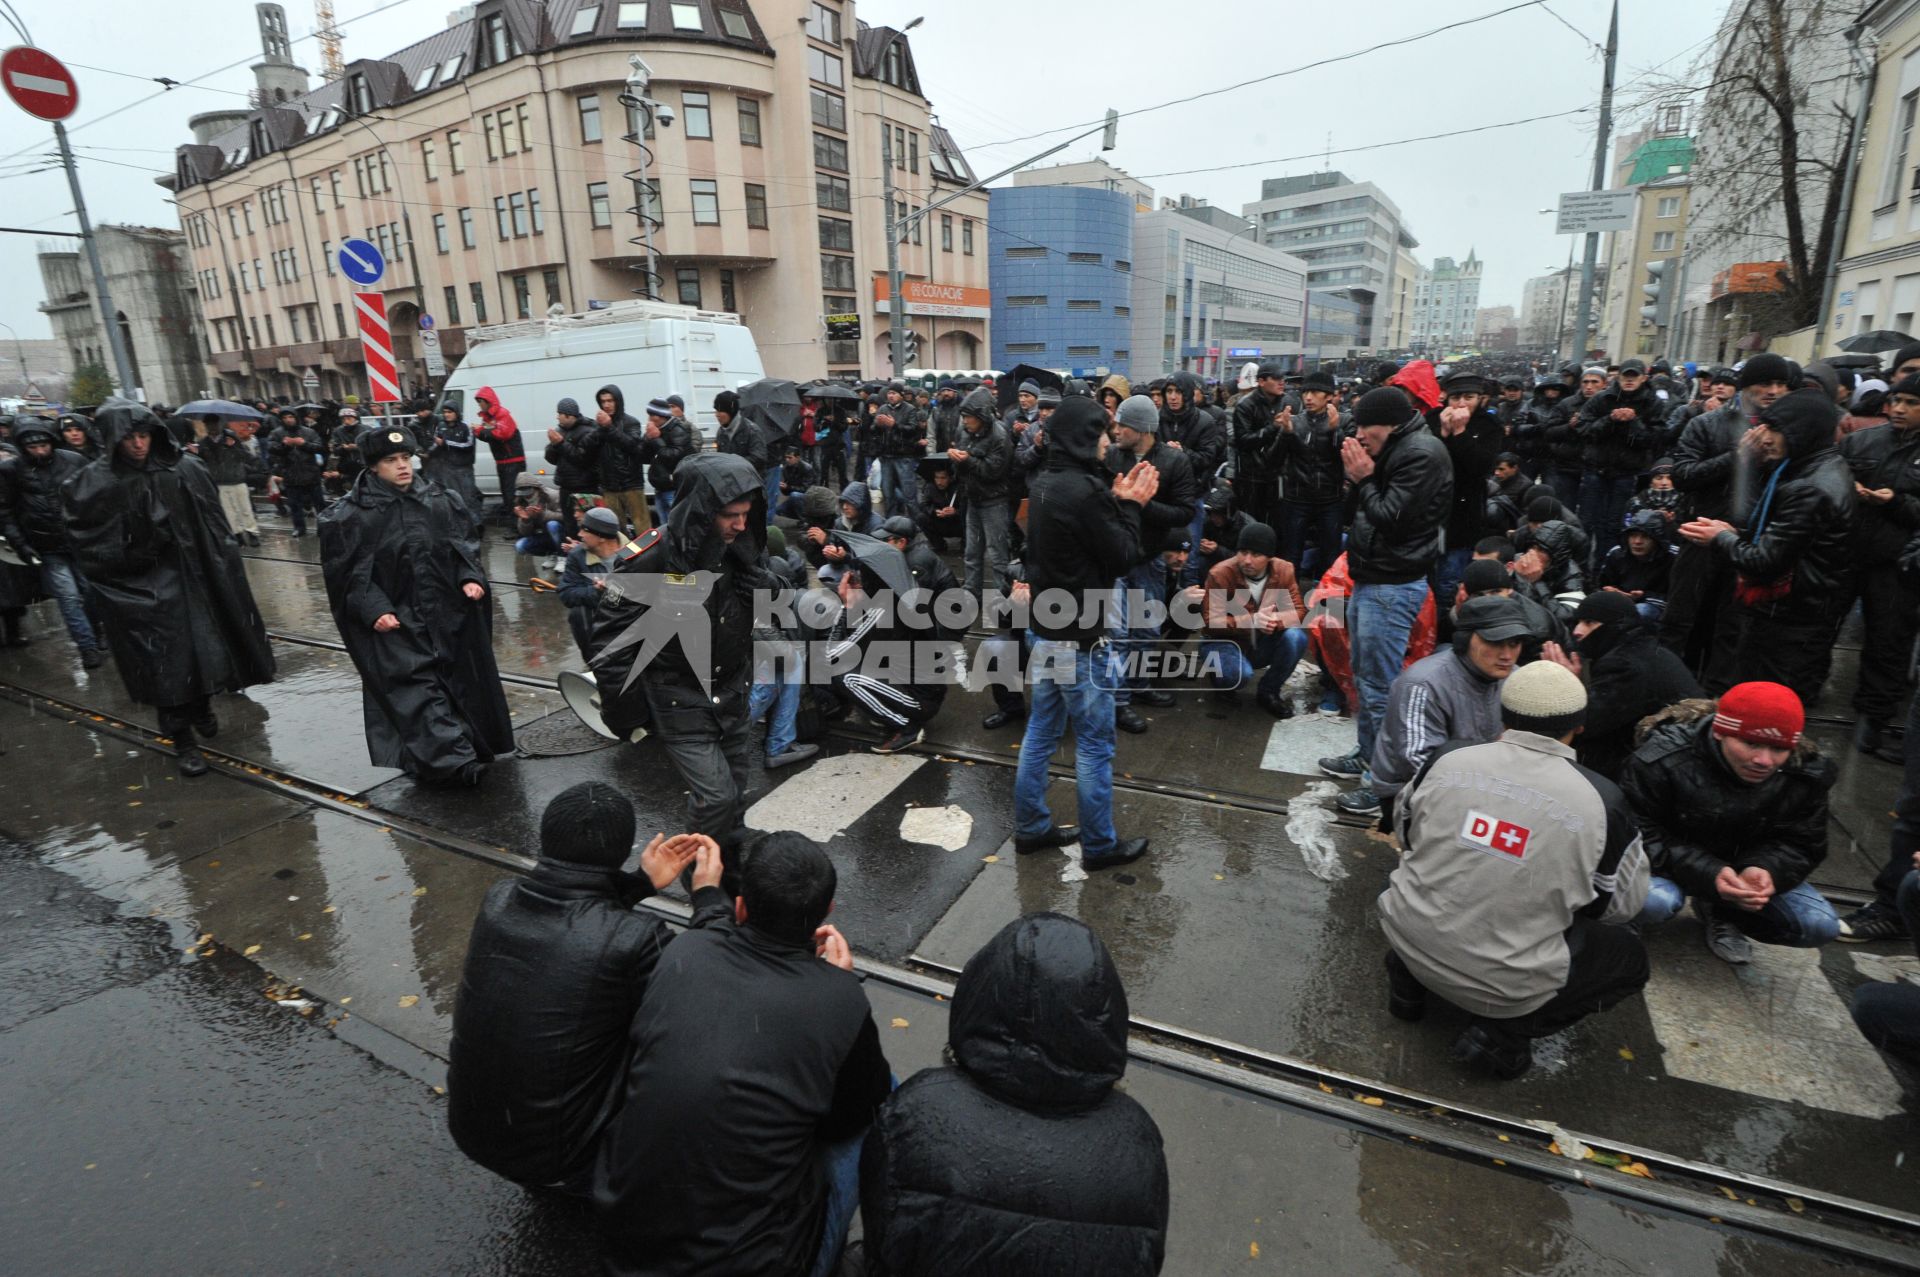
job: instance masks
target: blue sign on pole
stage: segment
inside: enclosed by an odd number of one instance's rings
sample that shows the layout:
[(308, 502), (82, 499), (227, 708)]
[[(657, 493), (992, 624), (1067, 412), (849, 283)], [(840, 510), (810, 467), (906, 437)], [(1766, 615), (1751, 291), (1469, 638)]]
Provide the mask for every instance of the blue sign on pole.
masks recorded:
[(385, 269), (384, 258), (375, 245), (363, 239), (350, 238), (343, 241), (336, 257), (343, 274), (356, 285), (369, 286), (375, 283), (383, 276)]
[(419, 327), (424, 331), (431, 331), (435, 326), (435, 321), (433, 317), (430, 313), (422, 313), (419, 319)]
[(1253, 347), (1251, 348), (1230, 348), (1227, 352), (1228, 358), (1259, 358), (1263, 352), (1263, 347)]

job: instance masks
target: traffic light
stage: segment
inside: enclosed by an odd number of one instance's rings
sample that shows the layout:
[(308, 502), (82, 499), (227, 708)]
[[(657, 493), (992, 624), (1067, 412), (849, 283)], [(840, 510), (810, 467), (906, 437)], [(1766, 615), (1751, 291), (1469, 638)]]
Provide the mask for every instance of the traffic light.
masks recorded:
[(908, 330), (903, 337), (903, 357), (905, 362), (904, 367), (913, 367), (918, 365), (918, 335), (912, 330)]
[(1642, 306), (1639, 311), (1644, 326), (1659, 327), (1666, 325), (1669, 311), (1671, 276), (1674, 259), (1661, 259), (1645, 263), (1647, 278), (1642, 287), (1642, 293), (1648, 300), (1648, 304)]

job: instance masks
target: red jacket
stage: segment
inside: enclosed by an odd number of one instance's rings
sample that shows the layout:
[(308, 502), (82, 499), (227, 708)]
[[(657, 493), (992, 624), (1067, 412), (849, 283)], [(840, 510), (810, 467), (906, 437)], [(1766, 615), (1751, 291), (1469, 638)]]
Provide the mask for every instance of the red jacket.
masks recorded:
[(509, 411), (499, 404), (497, 397), (491, 387), (483, 387), (475, 392), (475, 401), (479, 404), (477, 436), (486, 441), (497, 465), (525, 463), (524, 446), (517, 423)]

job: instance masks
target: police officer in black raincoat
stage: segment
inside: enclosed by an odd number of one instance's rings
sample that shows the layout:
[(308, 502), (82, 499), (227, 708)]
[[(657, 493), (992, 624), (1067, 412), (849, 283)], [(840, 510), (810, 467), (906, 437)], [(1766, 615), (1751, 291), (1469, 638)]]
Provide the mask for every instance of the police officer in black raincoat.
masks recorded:
[(492, 652), (492, 611), (470, 511), (454, 492), (413, 472), (414, 437), (405, 429), (377, 425), (362, 434), (359, 447), (367, 468), (320, 520), (322, 564), (331, 611), (360, 676), (370, 762), (400, 769), (424, 783), (479, 785), (491, 760), (514, 749), (512, 724)]
[(653, 528), (613, 562), (589, 643), (606, 726), (623, 738), (646, 726), (665, 748), (689, 792), (690, 830), (720, 838), (740, 827), (751, 732), (748, 705), (753, 662), (753, 591), (778, 588), (765, 559), (765, 486), (761, 475), (746, 458), (723, 451), (689, 456), (675, 469), (676, 495), (664, 529)]
[(212, 477), (199, 458), (184, 454), (164, 424), (141, 404), (115, 398), (102, 405), (94, 420), (102, 435), (103, 455), (68, 480), (61, 491), (77, 565), (130, 699), (157, 707), (160, 732), (175, 740), (180, 773), (192, 778), (208, 771), (197, 741), (217, 735), (218, 722), (209, 697), (272, 681), (275, 661)]

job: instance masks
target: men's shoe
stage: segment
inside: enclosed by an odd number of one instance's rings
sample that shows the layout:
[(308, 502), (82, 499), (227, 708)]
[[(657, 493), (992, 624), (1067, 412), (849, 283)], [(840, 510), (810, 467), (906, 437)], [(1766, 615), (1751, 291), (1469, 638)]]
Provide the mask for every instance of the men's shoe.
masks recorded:
[(1082, 866), (1086, 871), (1093, 872), (1128, 864), (1141, 858), (1148, 851), (1149, 839), (1142, 837), (1120, 841), (1111, 852), (1098, 856), (1082, 856)]
[(1503, 1081), (1515, 1080), (1529, 1071), (1533, 1061), (1531, 1041), (1512, 1035), (1481, 1022), (1469, 1026), (1452, 1045), (1449, 1056), (1457, 1063), (1480, 1069)]
[(1388, 1010), (1395, 1018), (1408, 1022), (1419, 1022), (1426, 1014), (1428, 993), (1397, 953), (1390, 949), (1385, 959), (1389, 985), (1388, 996)]
[(1318, 766), (1323, 773), (1337, 779), (1357, 779), (1365, 774), (1366, 768), (1357, 751), (1345, 755), (1330, 757), (1323, 757), (1318, 760)]
[(998, 709), (982, 718), (982, 727), (988, 730), (995, 730), (1017, 721), (1023, 720), (1026, 716), (1024, 710), (1018, 712), (1005, 709)]
[(1056, 825), (1044, 833), (1028, 837), (1016, 835), (1014, 841), (1016, 854), (1026, 855), (1049, 849), (1067, 846), (1079, 841), (1080, 833), (1078, 825)]
[(1335, 804), (1342, 812), (1350, 815), (1366, 817), (1378, 817), (1382, 810), (1380, 800), (1371, 788), (1363, 786), (1354, 790), (1338, 795), (1335, 800)]
[(1256, 698), (1259, 705), (1278, 720), (1292, 719), (1295, 713), (1293, 705), (1283, 694), (1273, 693), (1259, 693)]
[(186, 745), (179, 750), (176, 761), (177, 770), (183, 777), (194, 778), (204, 775), (209, 771), (209, 764), (201, 750), (196, 745)]
[(305, 532), (300, 530), (293, 530), (288, 534), (291, 539), (299, 539), (305, 536)]
[(924, 737), (924, 729), (918, 726), (907, 726), (897, 730), (881, 742), (872, 747), (873, 752), (883, 754), (893, 754), (905, 751), (921, 743)]
[(1115, 707), (1115, 726), (1120, 730), (1133, 734), (1145, 734), (1148, 730), (1148, 724), (1131, 705)]
[(204, 717), (194, 720), (193, 729), (197, 737), (211, 739), (217, 737), (219, 729), (218, 717), (210, 710)]
[(766, 767), (770, 770), (779, 769), (805, 761), (819, 753), (819, 746), (811, 743), (798, 743), (777, 754), (769, 754), (766, 759)]
[(1731, 923), (1720, 918), (1713, 906), (1703, 899), (1696, 898), (1692, 903), (1693, 911), (1704, 925), (1706, 946), (1714, 956), (1731, 965), (1745, 965), (1751, 961), (1751, 941)]
[(94, 670), (104, 664), (106, 658), (103, 650), (99, 648), (90, 648), (81, 650), (80, 656), (84, 670)]
[(1147, 689), (1134, 692), (1134, 699), (1139, 702), (1155, 708), (1171, 708), (1177, 703), (1172, 693), (1157, 689)]
[(1877, 902), (1872, 902), (1842, 917), (1839, 924), (1838, 940), (1844, 943), (1865, 943), (1879, 941), (1904, 941), (1911, 938), (1902, 917), (1897, 909)]
[(475, 760), (462, 766), (456, 777), (456, 784), (469, 788), (478, 788), (483, 782), (488, 770), (488, 765), (485, 761)]

